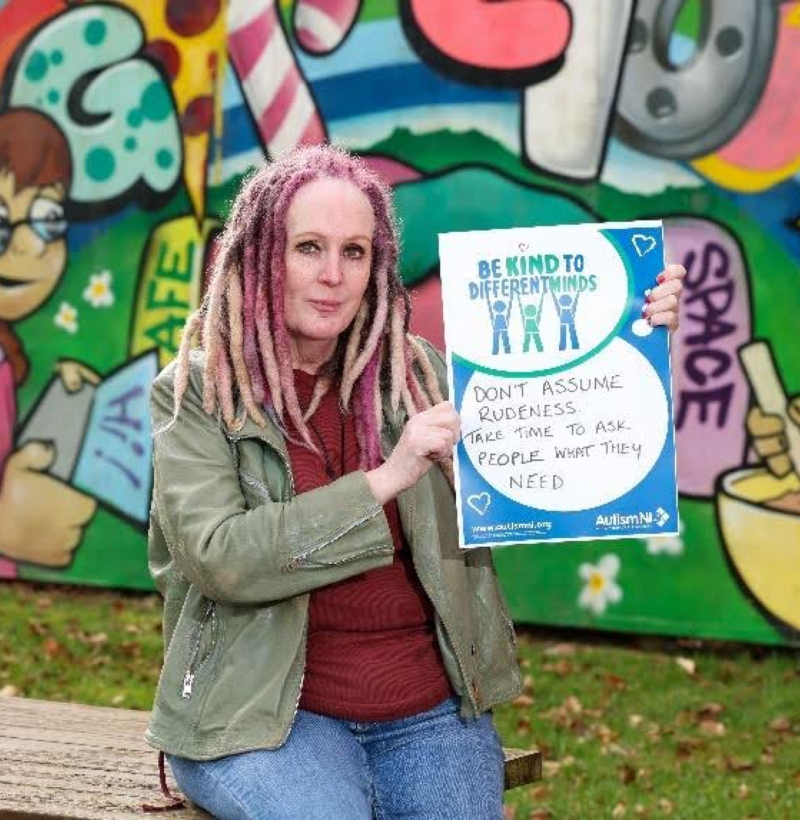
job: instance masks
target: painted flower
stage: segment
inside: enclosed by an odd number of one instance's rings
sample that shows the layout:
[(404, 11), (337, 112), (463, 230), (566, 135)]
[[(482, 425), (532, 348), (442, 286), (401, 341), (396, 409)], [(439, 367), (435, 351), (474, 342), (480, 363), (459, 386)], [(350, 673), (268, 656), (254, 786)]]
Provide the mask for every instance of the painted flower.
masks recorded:
[(58, 311), (54, 319), (54, 323), (59, 327), (72, 334), (76, 333), (78, 329), (78, 310), (67, 302), (62, 302)]
[(114, 295), (111, 286), (112, 274), (107, 269), (90, 276), (89, 284), (83, 292), (83, 298), (91, 304), (94, 308), (111, 306), (114, 302)]
[(615, 554), (607, 554), (602, 556), (596, 565), (584, 563), (579, 566), (579, 576), (585, 584), (579, 598), (578, 603), (580, 607), (591, 610), (594, 615), (602, 615), (609, 603), (618, 603), (622, 598), (622, 590), (616, 582), (616, 578), (620, 568), (620, 560)]
[(646, 546), (648, 554), (653, 555), (664, 554), (674, 556), (681, 555), (684, 550), (684, 543), (683, 539), (684, 527), (682, 518), (679, 522), (679, 535), (655, 537), (650, 537), (646, 539)]

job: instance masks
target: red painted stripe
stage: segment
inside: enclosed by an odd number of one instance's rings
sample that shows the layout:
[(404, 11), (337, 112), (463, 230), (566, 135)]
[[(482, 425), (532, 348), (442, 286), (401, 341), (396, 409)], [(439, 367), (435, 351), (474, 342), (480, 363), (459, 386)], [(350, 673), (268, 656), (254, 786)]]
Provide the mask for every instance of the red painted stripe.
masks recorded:
[(275, 30), (277, 23), (277, 18), (274, 5), (267, 9), (244, 26), (230, 32), (228, 38), (230, 55), (240, 79), (244, 80), (248, 76), (261, 55), (266, 48)]
[(350, 26), (359, 8), (359, 0), (299, 0), (299, 5), (313, 6), (323, 12), (329, 17), (334, 20), (343, 34)]
[(259, 118), (259, 130), (265, 143), (269, 143), (280, 128), (301, 84), (301, 76), (296, 66), (291, 66), (272, 101), (262, 113)]

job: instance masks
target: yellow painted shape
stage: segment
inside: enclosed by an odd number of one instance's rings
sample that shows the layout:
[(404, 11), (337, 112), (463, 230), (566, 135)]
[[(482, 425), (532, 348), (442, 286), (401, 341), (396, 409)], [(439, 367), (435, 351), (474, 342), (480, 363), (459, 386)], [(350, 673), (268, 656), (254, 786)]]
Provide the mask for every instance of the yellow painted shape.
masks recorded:
[(716, 184), (731, 190), (749, 193), (764, 191), (780, 183), (793, 176), (800, 168), (800, 156), (781, 167), (767, 171), (754, 171), (750, 169), (744, 169), (726, 162), (716, 155), (709, 155), (692, 162), (693, 167), (701, 174)]
[[(117, 0), (118, 5), (123, 5), (137, 15), (144, 28), (147, 41), (163, 39), (173, 43), (181, 57), (181, 67), (171, 86), (179, 117), (183, 116), (189, 103), (198, 96), (211, 96), (216, 105), (221, 99), (222, 83), (227, 65), (226, 28), (227, 2), (223, 1), (219, 13), (211, 26), (199, 35), (192, 37), (181, 37), (169, 28), (166, 18), (166, 2), (154, 2), (150, 0)], [(199, 222), (205, 216), (206, 188), (210, 132), (190, 137), (184, 135), (184, 179), (195, 216)], [(217, 137), (221, 138), (221, 121), (215, 116), (210, 127), (220, 127)], [(210, 65), (212, 59), (216, 60), (217, 72), (213, 72)]]
[(173, 358), (179, 348), (181, 331), (189, 314), (200, 305), (204, 257), (211, 232), (221, 224), (216, 219), (207, 219), (200, 223), (191, 215), (180, 217), (157, 226), (149, 238), (143, 257), (138, 291), (135, 307), (130, 352), (132, 356), (154, 348), (158, 349), (160, 366), (164, 366)]
[(796, 629), (800, 629), (800, 514), (768, 508), (765, 502), (800, 489), (800, 480), (795, 473), (782, 480), (776, 478), (763, 468), (748, 468), (728, 473), (723, 477), (717, 497), (718, 517), (725, 547), (741, 578), (752, 594), (772, 615)]

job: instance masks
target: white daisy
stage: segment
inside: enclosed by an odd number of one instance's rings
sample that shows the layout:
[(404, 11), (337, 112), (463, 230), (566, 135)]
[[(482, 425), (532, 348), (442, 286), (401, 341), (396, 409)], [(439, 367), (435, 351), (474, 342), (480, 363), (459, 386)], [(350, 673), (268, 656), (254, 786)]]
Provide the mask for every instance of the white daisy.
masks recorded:
[(58, 311), (54, 318), (54, 323), (59, 327), (71, 334), (77, 333), (78, 327), (78, 310), (67, 302), (62, 302)]
[(652, 537), (645, 539), (646, 546), (648, 554), (653, 555), (664, 554), (674, 556), (683, 554), (684, 548), (684, 543), (683, 539), (684, 527), (683, 520), (679, 519), (679, 535)]
[(113, 305), (114, 301), (114, 296), (111, 286), (112, 273), (106, 269), (90, 276), (89, 284), (83, 292), (83, 298), (96, 308), (101, 307), (107, 307)]
[(618, 603), (623, 597), (622, 590), (616, 582), (616, 578), (620, 568), (620, 560), (615, 554), (607, 554), (602, 556), (596, 565), (585, 563), (580, 565), (578, 573), (580, 577), (584, 582), (584, 586), (578, 600), (579, 607), (590, 610), (596, 615), (603, 614), (608, 604)]

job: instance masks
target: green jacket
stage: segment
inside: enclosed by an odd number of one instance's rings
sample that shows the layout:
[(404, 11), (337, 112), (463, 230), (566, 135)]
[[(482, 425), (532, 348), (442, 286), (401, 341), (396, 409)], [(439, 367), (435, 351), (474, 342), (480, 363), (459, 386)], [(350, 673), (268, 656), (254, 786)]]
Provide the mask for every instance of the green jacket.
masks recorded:
[[(273, 423), (263, 429), (249, 420), (234, 434), (202, 409), (202, 352), (191, 356), (189, 384), (177, 420), (172, 426), (174, 365), (168, 366), (154, 382), (151, 398), (155, 447), (154, 484), (149, 543), (150, 570), (164, 601), (165, 658), (146, 739), (161, 751), (194, 759), (210, 759), (248, 750), (281, 746), (288, 736), (298, 704), (304, 672), (309, 595), (315, 589), (393, 562), (394, 549), (384, 510), (373, 498), (362, 470), (354, 472), (318, 489), (295, 496), (289, 459), (282, 434)], [(474, 716), (519, 693), (521, 686), (514, 633), (488, 549), (459, 550), (453, 492), (442, 472), (434, 467), (415, 486), (398, 496), (399, 514), (420, 582), (435, 608), (438, 643), (453, 689), (462, 697), (462, 715)], [(406, 416), (392, 413), (384, 403), (383, 447), (388, 454), (398, 439)], [(444, 362), (430, 346), (429, 354), (446, 391)]]

